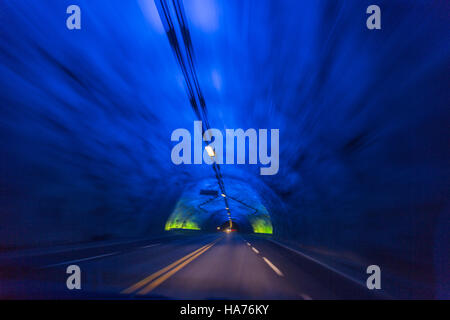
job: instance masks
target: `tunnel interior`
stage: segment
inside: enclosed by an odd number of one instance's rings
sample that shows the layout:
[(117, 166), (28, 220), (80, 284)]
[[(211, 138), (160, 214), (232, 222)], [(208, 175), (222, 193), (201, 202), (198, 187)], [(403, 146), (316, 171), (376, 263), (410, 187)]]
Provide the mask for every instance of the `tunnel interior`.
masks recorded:
[(235, 179), (225, 179), (225, 184), (228, 186), (227, 191), (228, 207), (224, 204), (223, 197), (217, 189), (217, 183), (215, 179), (209, 179), (187, 186), (177, 202), (173, 211), (166, 222), (165, 230), (180, 229), (203, 230), (213, 231), (222, 226), (224, 220), (228, 220), (228, 211), (232, 218), (232, 224), (238, 225), (241, 232), (253, 233), (272, 234), (273, 230), (272, 224), (269, 212), (262, 203), (262, 199), (250, 185), (242, 181)]
[[(370, 33), (365, 27), (367, 0), (350, 6), (348, 1), (234, 1), (188, 0), (184, 6), (194, 49), (197, 75), (208, 107), (208, 118), (213, 128), (257, 128), (280, 129), (280, 163), (277, 175), (260, 175), (260, 165), (242, 164), (220, 166), (229, 199), (229, 211), (240, 232), (264, 234), (282, 240), (343, 267), (381, 264), (387, 273), (406, 279), (407, 286), (391, 289), (395, 296), (438, 296), (448, 292), (440, 284), (448, 280), (448, 253), (449, 109), (449, 43), (441, 40), (447, 37), (448, 16), (443, 16), (441, 7), (424, 2), (410, 4), (415, 10), (405, 9), (405, 2), (377, 1), (391, 9), (382, 17), (388, 31)], [(61, 26), (68, 1), (1, 1), (0, 8), (2, 23), (9, 26), (0, 30), (0, 83), (1, 205), (0, 244), (2, 250), (38, 247), (95, 240), (156, 236), (177, 228), (213, 232), (227, 220), (227, 212), (210, 164), (175, 165), (171, 160), (172, 132), (181, 127), (193, 132), (194, 114), (188, 100), (182, 75), (153, 1), (78, 1), (83, 11), (83, 28), (74, 33)], [(410, 28), (420, 20), (420, 28)], [(430, 15), (420, 15), (425, 8)]]

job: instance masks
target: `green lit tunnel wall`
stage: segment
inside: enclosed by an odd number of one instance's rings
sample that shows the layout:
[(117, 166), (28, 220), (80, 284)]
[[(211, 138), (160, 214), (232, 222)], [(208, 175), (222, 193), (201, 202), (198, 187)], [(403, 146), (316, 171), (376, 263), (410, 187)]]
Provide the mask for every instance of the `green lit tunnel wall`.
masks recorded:
[[(217, 185), (214, 179), (208, 179), (199, 183), (188, 186), (186, 188), (177, 202), (174, 209), (168, 218), (165, 224), (165, 230), (181, 229), (198, 230), (202, 230), (213, 221), (218, 225), (227, 220), (225, 205), (222, 196), (218, 196), (206, 195), (200, 194), (200, 190), (217, 190)], [(273, 227), (270, 213), (262, 202), (259, 194), (249, 185), (241, 181), (233, 179), (229, 179), (228, 198), (232, 219), (240, 225), (249, 225), (253, 233), (269, 234), (273, 234)]]
[(165, 230), (177, 229), (181, 229), (200, 230), (201, 221), (200, 217), (196, 212), (195, 207), (189, 204), (189, 198), (182, 198), (178, 200), (178, 201), (174, 210), (171, 214), (165, 225)]

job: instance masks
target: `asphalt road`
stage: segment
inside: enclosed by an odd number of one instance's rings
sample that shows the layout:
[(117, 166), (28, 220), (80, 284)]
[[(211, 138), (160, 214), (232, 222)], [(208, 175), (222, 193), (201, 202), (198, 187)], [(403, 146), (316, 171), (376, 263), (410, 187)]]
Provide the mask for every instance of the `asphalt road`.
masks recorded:
[[(373, 293), (363, 286), (356, 283), (305, 257), (262, 237), (237, 234), (215, 233), (196, 236), (175, 236), (156, 239), (98, 245), (87, 245), (44, 252), (32, 252), (19, 255), (9, 254), (0, 255), (0, 298), (126, 298), (183, 299), (373, 299)], [(66, 286), (67, 275), (66, 268), (73, 263), (81, 268), (81, 290), (69, 290)]]

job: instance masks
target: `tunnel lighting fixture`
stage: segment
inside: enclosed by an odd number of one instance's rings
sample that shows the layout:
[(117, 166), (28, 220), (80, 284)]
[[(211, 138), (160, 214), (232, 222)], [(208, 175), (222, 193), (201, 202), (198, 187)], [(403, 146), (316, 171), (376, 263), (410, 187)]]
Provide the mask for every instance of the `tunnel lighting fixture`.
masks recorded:
[(205, 149), (210, 157), (215, 157), (215, 153), (213, 149), (210, 145), (209, 145), (205, 147)]
[(222, 197), (226, 197), (226, 196), (223, 192), (221, 195)]
[(220, 230), (220, 227), (218, 225), (217, 230)]
[(226, 206), (226, 210), (229, 210), (228, 206), (227, 208)]

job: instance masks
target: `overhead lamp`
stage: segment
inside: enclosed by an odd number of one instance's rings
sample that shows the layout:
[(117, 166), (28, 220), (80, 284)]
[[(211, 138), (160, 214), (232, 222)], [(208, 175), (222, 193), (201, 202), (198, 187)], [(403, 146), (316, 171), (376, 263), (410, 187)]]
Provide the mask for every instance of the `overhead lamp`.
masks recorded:
[(226, 197), (226, 196), (223, 192), (221, 195), (222, 197)]
[(213, 148), (209, 145), (205, 147), (205, 149), (210, 157), (215, 157), (215, 153)]

